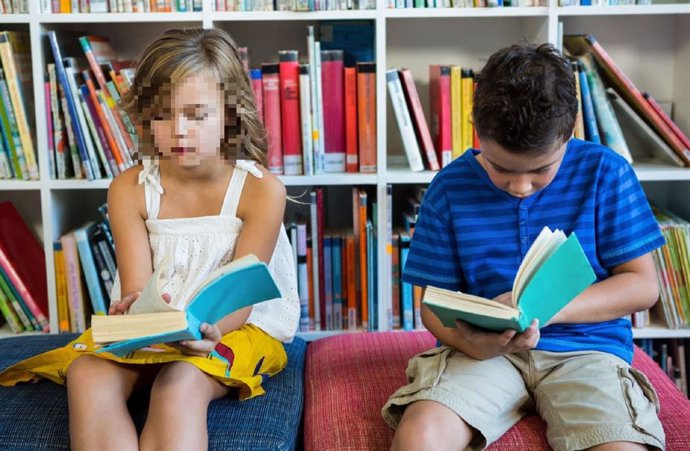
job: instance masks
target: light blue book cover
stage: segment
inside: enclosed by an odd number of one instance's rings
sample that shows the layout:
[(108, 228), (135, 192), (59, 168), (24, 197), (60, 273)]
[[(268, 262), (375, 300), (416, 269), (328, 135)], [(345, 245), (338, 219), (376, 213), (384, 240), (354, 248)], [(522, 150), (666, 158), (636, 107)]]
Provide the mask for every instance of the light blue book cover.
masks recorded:
[(242, 308), (261, 302), (281, 297), (281, 293), (264, 262), (260, 262), (253, 254), (237, 260), (217, 270), (206, 279), (190, 298), (185, 311), (176, 310), (164, 301), (159, 291), (160, 275), (166, 264), (165, 261), (152, 275), (139, 298), (132, 306), (129, 315), (92, 316), (92, 326), (94, 341), (103, 344), (104, 333), (117, 333), (128, 334), (133, 331), (126, 328), (137, 320), (136, 316), (173, 314), (177, 322), (185, 325), (176, 329), (117, 341), (101, 348), (96, 352), (108, 352), (121, 356), (150, 345), (183, 340), (197, 340), (203, 338), (199, 329), (202, 322), (214, 324), (227, 315)]
[(540, 327), (544, 326), (565, 306), (597, 279), (594, 272), (574, 232), (566, 239), (561, 231), (552, 232), (546, 228), (549, 232), (559, 236), (542, 238), (544, 231), (537, 238), (520, 266), (513, 289), (513, 307), (506, 306), (495, 301), (487, 299), (433, 287), (427, 287), (423, 303), (431, 309), (446, 327), (456, 328), (456, 319), (462, 320), (484, 329), (498, 331), (513, 329), (522, 332), (529, 327), (533, 319), (538, 319)]
[(107, 314), (107, 310), (99, 276), (91, 249), (89, 243), (88, 238), (89, 230), (95, 225), (92, 221), (80, 228), (76, 229), (74, 233), (82, 269), (84, 273), (86, 283), (93, 311), (97, 315), (103, 315)]

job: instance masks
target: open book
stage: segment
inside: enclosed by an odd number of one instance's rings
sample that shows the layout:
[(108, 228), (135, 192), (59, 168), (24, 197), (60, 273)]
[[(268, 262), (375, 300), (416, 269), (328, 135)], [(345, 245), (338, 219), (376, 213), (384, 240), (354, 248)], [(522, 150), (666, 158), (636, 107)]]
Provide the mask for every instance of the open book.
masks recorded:
[(426, 290), (423, 301), (446, 327), (456, 328), (456, 319), (460, 319), (485, 329), (497, 331), (512, 329), (522, 332), (529, 327), (533, 319), (538, 319), (540, 326), (544, 325), (567, 304), (597, 279), (594, 272), (574, 232), (567, 238), (561, 230), (552, 231), (546, 226), (540, 233), (530, 248), (518, 269), (512, 290), (512, 307), (484, 298), (429, 286)]
[(131, 306), (127, 315), (92, 316), (92, 330), (94, 342), (98, 344), (110, 343), (97, 351), (108, 352), (121, 356), (143, 347), (158, 343), (202, 339), (200, 328), (202, 322), (214, 324), (228, 314), (247, 306), (260, 302), (280, 297), (281, 294), (266, 265), (253, 255), (248, 255), (219, 268), (210, 274), (190, 296), (184, 304), (186, 308), (182, 311), (172, 307), (162, 299), (160, 288), (160, 276), (170, 263), (170, 259), (166, 257), (150, 278), (138, 298)]

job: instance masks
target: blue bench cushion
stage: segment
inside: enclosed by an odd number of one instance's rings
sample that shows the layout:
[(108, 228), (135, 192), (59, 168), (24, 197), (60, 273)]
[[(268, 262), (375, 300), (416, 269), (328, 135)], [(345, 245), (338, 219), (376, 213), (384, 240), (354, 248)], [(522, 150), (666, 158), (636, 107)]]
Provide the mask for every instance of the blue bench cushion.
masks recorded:
[[(208, 411), (209, 451), (243, 450), (291, 450), (295, 449), (301, 422), (303, 403), (303, 370), (307, 343), (296, 337), (294, 342), (286, 345), (288, 365), (282, 372), (265, 382), (266, 395), (242, 402), (226, 397), (212, 402)], [(41, 381), (34, 384), (19, 384), (14, 387), (0, 387), (0, 448), (19, 451), (38, 451), (69, 450), (68, 406), (65, 388), (48, 381)], [(69, 334), (57, 335), (21, 336), (0, 340), (0, 370), (5, 368), (23, 359), (66, 344), (78, 335)], [(138, 429), (143, 427), (147, 409), (148, 393), (143, 393), (130, 399), (129, 406)]]

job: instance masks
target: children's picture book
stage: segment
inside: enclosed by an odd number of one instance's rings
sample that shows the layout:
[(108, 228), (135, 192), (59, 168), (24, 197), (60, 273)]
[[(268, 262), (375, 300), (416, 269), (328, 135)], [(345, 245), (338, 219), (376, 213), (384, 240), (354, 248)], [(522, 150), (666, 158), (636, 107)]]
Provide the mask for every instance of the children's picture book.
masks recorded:
[(512, 287), (512, 306), (507, 306), (496, 301), (463, 293), (430, 286), (425, 291), (423, 302), (441, 321), (444, 326), (455, 328), (457, 318), (484, 329), (495, 331), (502, 331), (512, 329), (522, 332), (529, 327), (533, 319), (538, 319), (541, 328), (566, 305), (597, 279), (594, 272), (575, 234), (571, 233), (568, 238), (562, 230), (552, 231), (546, 226), (536, 238), (519, 267)]
[(203, 322), (214, 324), (228, 314), (253, 304), (281, 297), (281, 294), (265, 263), (261, 262), (253, 255), (247, 255), (217, 269), (201, 282), (198, 287), (183, 304), (184, 310), (175, 309), (164, 300), (160, 291), (160, 283), (161, 275), (170, 263), (170, 258), (166, 257), (150, 278), (138, 298), (132, 305), (127, 315), (92, 315), (92, 330), (94, 343), (107, 344), (96, 352), (108, 352), (121, 356), (141, 348), (154, 344), (184, 340), (197, 340), (203, 338), (199, 328)]

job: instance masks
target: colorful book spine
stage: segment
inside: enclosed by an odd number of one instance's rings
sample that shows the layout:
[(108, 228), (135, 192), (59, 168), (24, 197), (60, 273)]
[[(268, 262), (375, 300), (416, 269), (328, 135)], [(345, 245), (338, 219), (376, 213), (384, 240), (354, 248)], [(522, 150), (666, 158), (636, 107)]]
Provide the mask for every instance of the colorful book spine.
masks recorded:
[(332, 258), (331, 269), (333, 305), (333, 330), (343, 330), (343, 284), (342, 249), (342, 237), (337, 235), (331, 237), (331, 256)]
[(117, 142), (112, 133), (110, 124), (108, 123), (107, 118), (103, 111), (102, 104), (99, 100), (95, 86), (87, 70), (82, 72), (87, 90), (84, 94), (85, 98), (90, 99), (89, 108), (92, 119), (96, 125), (106, 158), (111, 172), (116, 175), (124, 171), (126, 166), (122, 155), (123, 149), (118, 148)]
[(424, 167), (418, 143), (416, 139), (410, 116), (396, 69), (387, 70), (386, 77), (388, 90), (400, 133), (402, 142), (407, 158), (409, 164), (412, 171), (423, 171)]
[(358, 152), (358, 141), (357, 104), (357, 68), (349, 67), (344, 68), (344, 87), (345, 111), (346, 169), (347, 173), (355, 173), (359, 171)]
[(25, 330), (24, 326), (15, 311), (9, 298), (5, 293), (4, 290), (0, 289), (0, 312), (7, 322), (10, 328), (13, 333), (19, 333)]
[(301, 130), (300, 122), (299, 85), (299, 72), (298, 51), (294, 50), (278, 51), (279, 56), (281, 125), (283, 150), (284, 175), (303, 175), (302, 164)]
[(91, 222), (75, 230), (74, 234), (82, 270), (84, 275), (94, 314), (99, 315), (106, 315), (107, 309), (101, 286), (99, 274), (89, 243), (88, 237), (90, 229), (96, 225)]
[(462, 124), (461, 128), (462, 138), (462, 152), (464, 153), (468, 149), (473, 147), (474, 141), (474, 128), (472, 118), (474, 87), (474, 74), (472, 69), (461, 69), (461, 94), (462, 100), (461, 115)]
[(18, 179), (29, 180), (29, 174), (25, 159), (18, 128), (12, 107), (8, 89), (3, 70), (0, 67), (0, 124), (2, 128), (3, 135), (7, 138), (8, 147), (11, 164)]
[(358, 112), (357, 110), (358, 124), (359, 170), (363, 173), (375, 173), (377, 170), (377, 132), (376, 109), (376, 68), (375, 63), (369, 62), (357, 63), (357, 98)]
[(433, 142), (415, 84), (411, 73), (409, 69), (404, 68), (400, 70), (400, 78), (406, 97), (418, 142), (422, 149), (427, 162), (427, 168), (434, 171), (440, 170), (440, 168)]
[(7, 276), (1, 268), (0, 271), (0, 289), (8, 299), (10, 304), (14, 310), (25, 330), (30, 331), (38, 331), (42, 330), (35, 318), (31, 313), (31, 312), (9, 282)]
[(55, 148), (54, 146), (52, 124), (53, 124), (52, 117), (52, 113), (50, 105), (50, 83), (47, 79), (44, 83), (44, 106), (46, 114), (45, 118), (48, 138), (47, 140), (50, 172), (51, 179), (56, 179), (57, 175), (56, 166), (55, 167), (56, 159)]
[(353, 234), (349, 233), (346, 238), (346, 253), (347, 289), (346, 293), (347, 305), (347, 326), (348, 330), (357, 330), (357, 304), (356, 281), (356, 266), (355, 239)]
[(450, 163), (452, 156), (451, 126), (450, 97), (450, 70), (449, 66), (437, 65), (430, 65), (430, 97), (431, 131), (435, 144), (438, 159), (443, 167)]
[(86, 329), (85, 294), (82, 287), (82, 281), (77, 244), (73, 232), (61, 236), (61, 241), (65, 264), (65, 270), (67, 277), (67, 289), (69, 302), (70, 324), (71, 332), (82, 332)]
[(58, 240), (53, 243), (54, 255), (55, 279), (55, 284), (57, 300), (58, 322), (58, 330), (62, 333), (70, 332), (69, 310), (67, 294), (67, 284), (63, 251), (61, 242)]
[(307, 227), (306, 223), (297, 223), (297, 267), (298, 291), (300, 302), (300, 331), (306, 331), (310, 330), (309, 310), (309, 280), (307, 256)]
[(463, 148), (462, 127), (462, 93), (461, 70), (460, 66), (452, 65), (450, 69), (451, 97), (451, 130), (452, 152), (452, 158), (454, 159), (458, 157), (467, 149)]
[(601, 139), (599, 133), (594, 110), (593, 102), (584, 66), (582, 62), (578, 60), (578, 70), (582, 99), (583, 121), (584, 122), (585, 134), (586, 140), (596, 143), (601, 143)]
[(324, 139), (325, 145), (324, 155), (325, 173), (336, 173), (345, 172), (345, 139), (344, 96), (344, 83), (343, 79), (344, 61), (344, 54), (342, 50), (321, 50), (321, 57), (323, 98), (327, 100), (323, 102)]
[(333, 283), (333, 272), (332, 237), (330, 235), (324, 236), (323, 243), (324, 277), (323, 277), (325, 289), (325, 310), (326, 326), (323, 330), (334, 330), (333, 316), (334, 304), (333, 294), (334, 290)]
[(302, 141), (302, 151), (304, 171), (304, 175), (314, 175), (313, 149), (314, 142), (312, 136), (312, 124), (313, 120), (311, 110), (310, 70), (308, 65), (302, 63), (299, 68), (300, 102), (300, 112)]
[[(320, 266), (319, 261), (322, 257), (322, 247), (319, 243), (319, 216), (317, 191), (319, 187), (310, 192), (310, 209), (311, 241), (312, 271), (311, 275), (312, 279), (313, 296), (311, 298), (313, 301), (314, 330), (321, 330), (322, 323), (321, 318), (321, 285), (319, 275), (319, 270)], [(325, 321), (323, 325), (325, 328)]]
[(585, 140), (584, 124), (583, 120), (582, 103), (582, 98), (580, 82), (578, 69), (578, 65), (576, 61), (571, 61), (571, 68), (573, 72), (576, 86), (576, 93), (577, 97), (578, 107), (574, 129), (574, 137), (578, 139)]
[(268, 135), (268, 155), (269, 171), (275, 174), (284, 174), (283, 151), (280, 106), (280, 85), (279, 64), (262, 64), (262, 77), (264, 108), (264, 122)]

